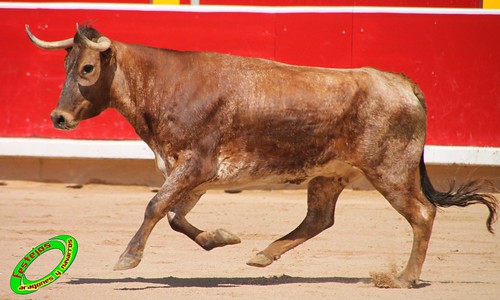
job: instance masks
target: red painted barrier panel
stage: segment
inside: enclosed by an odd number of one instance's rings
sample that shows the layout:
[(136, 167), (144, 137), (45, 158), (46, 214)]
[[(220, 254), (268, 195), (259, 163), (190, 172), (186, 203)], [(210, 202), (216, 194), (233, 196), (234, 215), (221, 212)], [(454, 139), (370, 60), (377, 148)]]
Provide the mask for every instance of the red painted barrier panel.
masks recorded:
[(83, 121), (76, 131), (64, 132), (54, 130), (48, 115), (56, 104), (65, 76), (63, 67), (64, 51), (44, 51), (31, 44), (24, 31), (24, 24), (29, 24), (33, 32), (42, 39), (53, 40), (68, 38), (75, 33), (75, 22), (95, 21), (94, 26), (108, 37), (125, 42), (184, 50), (214, 51), (276, 60), (295, 64), (328, 67), (355, 67), (367, 65), (396, 72), (402, 72), (413, 78), (421, 87), (426, 95), (428, 107), (428, 144), (441, 145), (500, 146), (500, 119), (498, 115), (500, 108), (500, 60), (496, 57), (500, 49), (500, 15), (491, 14), (481, 15), (458, 14), (345, 12), (299, 13), (186, 12), (77, 9), (0, 9), (0, 40), (9, 42), (0, 51), (0, 103), (2, 110), (0, 121), (0, 136), (19, 137), (44, 137), (94, 139), (137, 139), (135, 132), (118, 113), (109, 110), (91, 121)]
[(391, 14), (356, 14), (354, 24), (353, 67), (366, 65), (370, 65), (397, 72), (403, 72), (413, 78), (422, 88), (426, 96), (428, 107), (428, 144), (448, 145), (500, 146), (500, 61), (498, 57), (500, 49), (500, 39), (496, 38), (500, 33), (500, 15), (439, 15), (425, 14), (406, 16)]

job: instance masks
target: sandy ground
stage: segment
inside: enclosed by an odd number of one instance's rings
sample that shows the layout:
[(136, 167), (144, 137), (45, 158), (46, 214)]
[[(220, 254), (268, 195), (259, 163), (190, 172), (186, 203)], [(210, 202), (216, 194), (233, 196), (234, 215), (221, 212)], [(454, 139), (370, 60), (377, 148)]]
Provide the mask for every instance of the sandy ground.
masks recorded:
[[(113, 271), (112, 267), (141, 222), (145, 206), (153, 194), (147, 187), (87, 185), (79, 189), (68, 188), (64, 185), (9, 181), (0, 186), (0, 299), (229, 299), (334, 299), (500, 299), (500, 237), (489, 234), (485, 228), (486, 208), (479, 206), (445, 209), (438, 214), (428, 255), (423, 271), (421, 286), (413, 289), (379, 289), (372, 286), (368, 272), (389, 270), (394, 266), (402, 269), (408, 257), (412, 239), (409, 225), (389, 205), (379, 194), (373, 191), (344, 191), (338, 204), (335, 226), (286, 254), (266, 269), (249, 267), (245, 263), (251, 256), (297, 226), (304, 216), (306, 207), (306, 191), (245, 191), (239, 194), (227, 194), (221, 191), (208, 192), (188, 217), (193, 224), (204, 229), (226, 228), (239, 235), (243, 243), (206, 252), (186, 237), (171, 230), (166, 220), (160, 221), (150, 237), (142, 263), (136, 269), (125, 271)], [(33, 247), (58, 234), (71, 234), (79, 242), (79, 252), (73, 265), (58, 281), (27, 296), (16, 295), (10, 290), (9, 281), (14, 267)], [(34, 262), (27, 271), (27, 278), (34, 279), (42, 277), (56, 266), (63, 255), (58, 251), (49, 251)]]

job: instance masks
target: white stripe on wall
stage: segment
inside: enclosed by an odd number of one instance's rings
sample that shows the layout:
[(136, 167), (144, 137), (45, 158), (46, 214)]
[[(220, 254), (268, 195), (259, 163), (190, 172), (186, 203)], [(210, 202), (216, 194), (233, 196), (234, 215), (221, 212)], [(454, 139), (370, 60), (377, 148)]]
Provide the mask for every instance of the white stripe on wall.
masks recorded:
[[(60, 139), (28, 138), (0, 138), (0, 156), (15, 156), (57, 158), (88, 158), (111, 159), (154, 159), (153, 153), (143, 141), (135, 140), (118, 141), (112, 140), (82, 140)], [(500, 166), (500, 148), (496, 147), (449, 146), (437, 146), (429, 145), (425, 147), (425, 162), (429, 164), (452, 164), (486, 166)]]
[(500, 15), (500, 9), (462, 8), (438, 8), (416, 7), (383, 7), (341, 6), (235, 6), (213, 5), (162, 5), (140, 4), (98, 3), (56, 3), (30, 2), (26, 3), (22, 2), (0, 2), (0, 9), (55, 9), (78, 10), (100, 10), (123, 11), (161, 11), (182, 12), (217, 13), (221, 12), (226, 13), (323, 13), (387, 13), (414, 14), (445, 14), (468, 15)]

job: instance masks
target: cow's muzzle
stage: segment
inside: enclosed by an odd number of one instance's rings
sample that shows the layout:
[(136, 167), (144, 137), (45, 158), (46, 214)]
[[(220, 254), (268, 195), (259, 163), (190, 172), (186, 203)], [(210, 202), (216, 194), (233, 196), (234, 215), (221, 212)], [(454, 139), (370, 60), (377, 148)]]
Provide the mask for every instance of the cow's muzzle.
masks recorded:
[(75, 128), (79, 123), (79, 121), (75, 120), (74, 116), (70, 113), (56, 109), (51, 114), (51, 119), (53, 123), (55, 128), (63, 130), (71, 130)]

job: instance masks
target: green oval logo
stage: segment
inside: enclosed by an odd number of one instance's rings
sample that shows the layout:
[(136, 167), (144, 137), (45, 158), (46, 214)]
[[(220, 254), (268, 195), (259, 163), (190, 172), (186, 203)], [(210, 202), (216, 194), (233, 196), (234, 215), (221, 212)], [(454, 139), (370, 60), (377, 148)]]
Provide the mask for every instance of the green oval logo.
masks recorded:
[[(78, 244), (74, 237), (67, 235), (60, 235), (52, 238), (45, 242), (38, 245), (25, 255), (16, 266), (12, 274), (10, 281), (10, 286), (13, 291), (18, 294), (29, 294), (34, 292), (41, 288), (50, 284), (57, 280), (72, 264), (76, 256), (78, 249)], [(46, 252), (55, 249), (59, 249), (63, 255), (61, 262), (47, 275), (39, 279), (33, 281), (26, 278), (25, 274), (27, 269), (35, 260)]]

